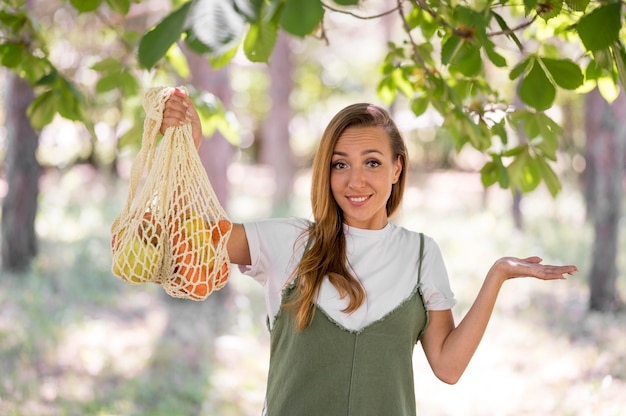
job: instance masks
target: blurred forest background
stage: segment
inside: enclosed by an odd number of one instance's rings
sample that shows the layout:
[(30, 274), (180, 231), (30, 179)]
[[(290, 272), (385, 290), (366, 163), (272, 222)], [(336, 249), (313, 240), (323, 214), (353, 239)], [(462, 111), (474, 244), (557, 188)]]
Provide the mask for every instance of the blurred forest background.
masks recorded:
[[(2, 66), (0, 82), (0, 199), (3, 203), (0, 290), (0, 415), (259, 415), (262, 409), (269, 352), (262, 287), (233, 269), (229, 285), (202, 302), (172, 299), (159, 286), (130, 286), (111, 275), (110, 225), (125, 203), (130, 166), (140, 146), (143, 119), (142, 94), (149, 87), (186, 85), (211, 112), (205, 123), (213, 128), (199, 152), (212, 184), (232, 220), (238, 222), (276, 216), (309, 216), (309, 168), (313, 151), (325, 125), (335, 112), (351, 102), (368, 101), (385, 105), (377, 91), (381, 63), (397, 29), (392, 18), (358, 20), (344, 13), (326, 13), (324, 24), (325, 38), (296, 38), (279, 33), (269, 64), (252, 62), (240, 53), (219, 69), (183, 46), (162, 65), (149, 71), (130, 70), (136, 39), (126, 38), (119, 28), (145, 32), (173, 10), (169, 0), (153, 0), (134, 3), (122, 19), (104, 6), (95, 13), (79, 13), (69, 2), (34, 0), (27, 4), (50, 48), (45, 52), (60, 74), (90, 92), (82, 112), (91, 125), (55, 115), (41, 130), (21, 130), (16, 120), (27, 120), (25, 112), (34, 95), (26, 82)], [(608, 149), (622, 161), (612, 171), (593, 169), (616, 199), (608, 208), (589, 188), (589, 166), (594, 159), (590, 144), (606, 136), (606, 117), (621, 121), (626, 113), (624, 93), (618, 91), (610, 104), (598, 92), (561, 94), (548, 113), (564, 127), (554, 167), (562, 186), (556, 197), (544, 183), (528, 194), (483, 184), (480, 171), (488, 159), (482, 151), (458, 145), (442, 128), (441, 115), (427, 110), (417, 118), (407, 102), (398, 98), (390, 108), (410, 147), (411, 173), (403, 207), (394, 222), (431, 235), (441, 246), (458, 303), (453, 311), (457, 321), (466, 313), (490, 266), (498, 257), (540, 255), (548, 263), (576, 264), (581, 271), (564, 282), (517, 280), (505, 284), (486, 335), (467, 372), (456, 386), (444, 385), (433, 376), (418, 345), (414, 360), (419, 415), (626, 415), (626, 314), (623, 308), (626, 234), (622, 211), (626, 152), (624, 128), (613, 130), (622, 146)], [(610, 275), (602, 282), (605, 299), (594, 307), (591, 292), (598, 262)], [(30, 149), (36, 160), (21, 159), (21, 164), (36, 166), (30, 177), (14, 161)], [(494, 87), (510, 95), (511, 80), (492, 77)], [(364, 13), (376, 14), (394, 2), (370, 2)], [(28, 198), (35, 198), (33, 213), (16, 207), (28, 206)], [(33, 215), (33, 230), (19, 229)], [(597, 244), (612, 243), (612, 255)]]

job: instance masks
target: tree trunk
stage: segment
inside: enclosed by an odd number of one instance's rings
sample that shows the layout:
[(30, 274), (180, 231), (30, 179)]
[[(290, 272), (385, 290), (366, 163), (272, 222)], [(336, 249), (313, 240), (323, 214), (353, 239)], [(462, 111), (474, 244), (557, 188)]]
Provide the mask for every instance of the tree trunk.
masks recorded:
[(260, 163), (270, 166), (275, 176), (276, 190), (273, 196), (273, 209), (276, 215), (284, 215), (288, 209), (292, 193), (296, 166), (290, 142), (289, 124), (293, 115), (290, 98), (293, 87), (293, 64), (289, 40), (282, 32), (278, 37), (268, 68), (270, 79), (269, 93), (271, 101), (271, 109), (267, 119), (262, 122), (261, 134), (260, 151), (259, 155)]
[(618, 230), (623, 195), (624, 155), (626, 147), (626, 129), (621, 119), (626, 112), (626, 99), (623, 91), (613, 104), (609, 105), (596, 89), (586, 96), (586, 154), (587, 164), (585, 174), (588, 215), (594, 227), (594, 239), (592, 251), (592, 264), (589, 278), (590, 290), (590, 309), (605, 312), (618, 309), (621, 303), (616, 285), (617, 274)]
[[(199, 154), (212, 186), (222, 206), (228, 211), (228, 204), (230, 197), (230, 188), (227, 176), (227, 171), (235, 151), (233, 145), (226, 140), (217, 130), (211, 138), (206, 138), (200, 148)], [(183, 46), (183, 50), (189, 64), (191, 75), (190, 83), (199, 91), (208, 91), (220, 99), (226, 109), (231, 108), (232, 96), (232, 90), (230, 86), (228, 65), (216, 71), (211, 68), (206, 58), (192, 52)]]
[(8, 192), (2, 203), (2, 227), (1, 231), (2, 255), (2, 268), (7, 271), (22, 272), (28, 269), (31, 261), (37, 252), (37, 241), (35, 231), (35, 220), (37, 209), (37, 199), (39, 191), (39, 183), (40, 167), (36, 157), (36, 151), (38, 144), (38, 134), (32, 127), (26, 111), (34, 98), (34, 93), (30, 83), (9, 71), (6, 81), (6, 130), (7, 137), (6, 172), (8, 187)]

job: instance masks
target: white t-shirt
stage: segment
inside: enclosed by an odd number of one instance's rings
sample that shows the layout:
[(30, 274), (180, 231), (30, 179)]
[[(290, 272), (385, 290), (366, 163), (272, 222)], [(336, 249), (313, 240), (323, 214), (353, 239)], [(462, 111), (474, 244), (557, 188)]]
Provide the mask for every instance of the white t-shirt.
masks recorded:
[[(345, 225), (348, 261), (366, 292), (365, 302), (355, 311), (349, 314), (342, 312), (348, 304), (348, 298), (341, 299), (335, 287), (326, 278), (322, 284), (316, 304), (332, 319), (347, 330), (357, 331), (382, 318), (400, 305), (413, 294), (417, 284), (420, 247), (419, 234), (389, 222), (385, 228), (378, 230), (359, 229)], [(290, 281), (293, 271), (303, 254), (306, 238), (299, 238), (310, 223), (307, 219), (291, 218), (287, 219), (272, 219), (244, 224), (251, 256), (251, 266), (239, 266), (242, 273), (252, 277), (264, 286), (267, 312), (271, 326), (280, 308), (282, 292)], [(450, 287), (446, 268), (439, 248), (432, 238), (425, 236), (424, 258), (422, 263), (421, 286), (427, 310), (450, 310), (456, 302)]]

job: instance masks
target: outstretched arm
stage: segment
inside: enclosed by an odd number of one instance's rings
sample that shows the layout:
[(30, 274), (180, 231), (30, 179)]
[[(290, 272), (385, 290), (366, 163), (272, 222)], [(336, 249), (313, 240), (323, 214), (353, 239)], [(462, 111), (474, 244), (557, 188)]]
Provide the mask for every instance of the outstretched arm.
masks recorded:
[(436, 376), (446, 383), (453, 384), (457, 382), (467, 367), (483, 336), (494, 307), (499, 291), (505, 281), (512, 278), (525, 277), (532, 277), (543, 280), (554, 280), (565, 279), (565, 274), (572, 274), (578, 270), (575, 266), (564, 266), (542, 265), (540, 257), (532, 257), (521, 259), (510, 257), (505, 257), (496, 261), (489, 271), (473, 304), (458, 326), (455, 325), (451, 311), (429, 311), (429, 324), (421, 340), (424, 351), (428, 361)]
[[(191, 122), (193, 139), (196, 149), (199, 149), (202, 142), (202, 128), (199, 116), (192, 102), (184, 89), (174, 88), (164, 107), (163, 116), (160, 132), (164, 134), (168, 127), (175, 127)], [(243, 225), (234, 223), (227, 246), (229, 256), (231, 263), (241, 265), (249, 265), (251, 262), (247, 237)]]

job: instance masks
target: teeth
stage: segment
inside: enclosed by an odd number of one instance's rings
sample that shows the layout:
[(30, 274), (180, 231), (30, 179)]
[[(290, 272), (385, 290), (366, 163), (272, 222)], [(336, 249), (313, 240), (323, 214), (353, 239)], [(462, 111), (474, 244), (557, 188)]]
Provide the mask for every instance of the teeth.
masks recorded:
[(350, 201), (355, 202), (362, 202), (366, 200), (368, 198), (366, 197), (349, 197)]

